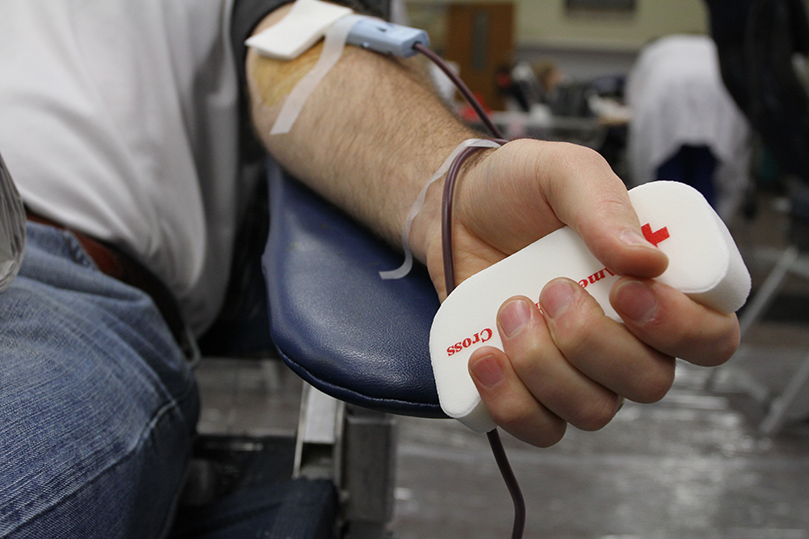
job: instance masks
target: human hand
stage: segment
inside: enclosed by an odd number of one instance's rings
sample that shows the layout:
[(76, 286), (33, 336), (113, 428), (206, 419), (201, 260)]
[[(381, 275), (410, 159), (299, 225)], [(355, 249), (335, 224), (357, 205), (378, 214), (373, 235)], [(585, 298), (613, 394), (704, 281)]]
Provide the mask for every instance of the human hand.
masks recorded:
[[(561, 439), (568, 423), (586, 430), (600, 429), (616, 415), (622, 396), (638, 402), (654, 402), (665, 396), (673, 381), (675, 356), (703, 365), (716, 365), (729, 359), (738, 344), (738, 326), (735, 315), (723, 315), (695, 303), (680, 292), (651, 280), (666, 270), (666, 256), (645, 240), (623, 184), (596, 152), (569, 144), (520, 140), (486, 155), (464, 174), (456, 190), (453, 229), (455, 263), (458, 282), (566, 224), (579, 234), (596, 257), (615, 273), (626, 276), (613, 285), (610, 301), (625, 323), (620, 324), (605, 316), (597, 302), (574, 282), (560, 279), (548, 284), (540, 297), (541, 311), (529, 298), (513, 298), (505, 303), (497, 316), (504, 349), (480, 348), (470, 359), (470, 371), (483, 401), (495, 422), (517, 437), (539, 446), (549, 446)], [(440, 243), (434, 235), (426, 250), (426, 261), (440, 294), (444, 293)]]

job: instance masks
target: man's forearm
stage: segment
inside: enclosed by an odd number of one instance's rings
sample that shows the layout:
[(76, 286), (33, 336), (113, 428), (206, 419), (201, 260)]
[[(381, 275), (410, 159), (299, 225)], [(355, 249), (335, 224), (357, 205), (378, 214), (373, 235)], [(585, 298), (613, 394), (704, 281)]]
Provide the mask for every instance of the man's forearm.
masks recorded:
[[(275, 159), (290, 172), (392, 242), (397, 243), (405, 216), (423, 185), (457, 144), (475, 134), (458, 121), (436, 96), (418, 59), (403, 61), (386, 57), (354, 47), (347, 47), (338, 63), (312, 93), (289, 134), (269, 136), (269, 132), (284, 100), (301, 77), (315, 65), (321, 48), (317, 46), (296, 60), (283, 62), (261, 57), (254, 50), (248, 53), (247, 68), (253, 118), (258, 134)], [(270, 15), (257, 31), (281, 17), (284, 13), (280, 10)], [(414, 238), (414, 253), (423, 260), (424, 253), (418, 238)]]

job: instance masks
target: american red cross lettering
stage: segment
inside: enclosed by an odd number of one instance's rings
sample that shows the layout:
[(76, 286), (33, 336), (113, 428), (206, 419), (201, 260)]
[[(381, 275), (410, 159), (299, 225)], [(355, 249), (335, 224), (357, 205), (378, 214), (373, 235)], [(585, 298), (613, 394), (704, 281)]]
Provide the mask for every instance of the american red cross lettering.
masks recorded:
[(661, 242), (670, 237), (667, 227), (664, 227), (656, 231), (652, 231), (651, 225), (647, 223), (648, 224), (643, 225), (641, 230), (645, 238), (651, 243), (656, 246)]

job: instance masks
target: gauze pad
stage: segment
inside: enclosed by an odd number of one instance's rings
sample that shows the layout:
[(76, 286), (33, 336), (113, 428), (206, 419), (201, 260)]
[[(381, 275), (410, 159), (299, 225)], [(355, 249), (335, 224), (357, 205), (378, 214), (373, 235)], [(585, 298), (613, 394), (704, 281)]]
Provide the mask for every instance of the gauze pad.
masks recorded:
[(244, 43), (248, 46), (256, 49), (263, 55), (282, 60), (291, 60), (296, 58), (323, 37), (328, 29), (338, 20), (354, 12), (349, 8), (335, 5), (317, 0), (297, 0), (284, 18), (274, 25), (251, 37)]
[[(434, 319), (430, 336), (430, 355), (440, 403), (445, 413), (478, 432), (485, 432), (495, 427), (484, 406), (468, 371), (468, 360), (473, 351), (482, 346), (503, 347), (495, 322), (498, 309), (508, 299), (517, 295), (527, 296), (538, 303), (541, 290), (552, 279), (566, 277), (576, 281), (598, 301), (607, 315), (616, 320), (621, 321), (609, 302), (609, 290), (619, 277), (611, 272), (590, 253), (581, 239), (567, 226), (552, 233), (461, 283), (443, 302)], [(750, 276), (736, 245), (724, 223), (700, 193), (691, 187), (679, 182), (661, 181), (644, 184), (631, 190), (629, 196), (647, 238), (669, 257), (669, 266), (657, 280), (683, 291), (696, 301), (724, 313), (735, 312), (744, 304), (751, 288)]]

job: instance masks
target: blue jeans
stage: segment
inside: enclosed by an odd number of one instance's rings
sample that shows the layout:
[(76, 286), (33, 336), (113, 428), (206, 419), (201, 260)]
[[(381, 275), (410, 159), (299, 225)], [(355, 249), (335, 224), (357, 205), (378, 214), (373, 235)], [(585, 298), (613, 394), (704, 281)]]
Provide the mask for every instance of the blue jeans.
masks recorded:
[(19, 275), (0, 297), (0, 537), (29, 538), (159, 537), (167, 532), (184, 479), (199, 409), (197, 386), (189, 366), (148, 295), (106, 276), (95, 267), (72, 235), (50, 227), (29, 223), (25, 259)]

